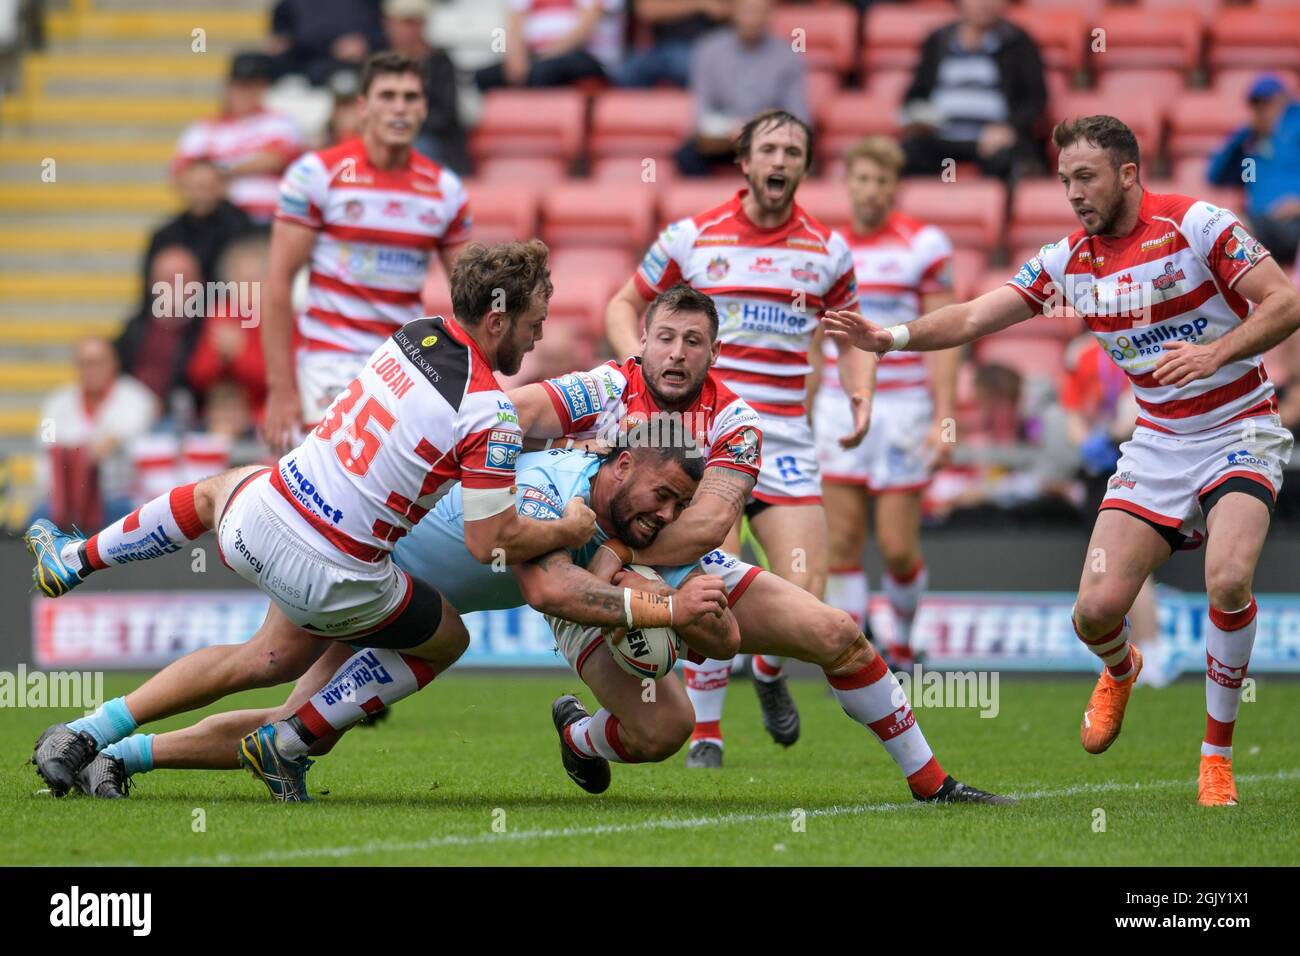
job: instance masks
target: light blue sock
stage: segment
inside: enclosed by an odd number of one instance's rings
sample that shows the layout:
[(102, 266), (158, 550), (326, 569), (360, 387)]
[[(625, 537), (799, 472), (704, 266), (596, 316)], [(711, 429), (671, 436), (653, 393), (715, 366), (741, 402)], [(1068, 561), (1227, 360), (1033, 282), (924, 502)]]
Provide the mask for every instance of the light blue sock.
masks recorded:
[(96, 740), (99, 749), (121, 740), (134, 732), (138, 725), (130, 713), (124, 697), (117, 697), (104, 704), (89, 716), (78, 719), (69, 723), (69, 728), (75, 732), (87, 732)]
[(102, 752), (106, 755), (123, 761), (126, 775), (130, 776), (140, 773), (147, 773), (153, 769), (153, 746), (154, 734), (134, 734), (105, 748)]

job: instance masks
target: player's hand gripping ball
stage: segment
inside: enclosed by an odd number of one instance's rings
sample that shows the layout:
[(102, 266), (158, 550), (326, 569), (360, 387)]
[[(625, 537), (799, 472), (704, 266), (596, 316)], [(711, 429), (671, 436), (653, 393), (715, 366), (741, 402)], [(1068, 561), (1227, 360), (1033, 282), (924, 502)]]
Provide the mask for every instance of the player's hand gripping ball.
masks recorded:
[[(671, 627), (648, 627), (637, 629), (626, 629), (621, 627), (604, 630), (605, 642), (619, 667), (634, 677), (658, 679), (671, 673), (681, 652), (681, 638)], [(617, 585), (641, 590), (665, 592), (667, 587), (658, 573), (651, 568), (641, 565), (630, 565), (614, 580)]]

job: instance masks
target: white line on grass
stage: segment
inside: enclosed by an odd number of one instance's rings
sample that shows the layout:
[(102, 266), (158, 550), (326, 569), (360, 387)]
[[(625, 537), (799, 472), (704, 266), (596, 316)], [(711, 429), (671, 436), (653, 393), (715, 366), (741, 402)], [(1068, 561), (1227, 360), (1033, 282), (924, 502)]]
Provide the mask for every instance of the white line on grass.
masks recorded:
[[(655, 819), (631, 823), (440, 836), (408, 841), (374, 841), (352, 845), (311, 847), (246, 854), (223, 854), (189, 857), (150, 865), (168, 866), (241, 865), (264, 863), (285, 863), (314, 858), (338, 859), (371, 853), (420, 851), (441, 848), (506, 843), (525, 843), (533, 841), (578, 837), (595, 837), (637, 832), (685, 830), (759, 822), (785, 821), (790, 819), (789, 811), (778, 812), (725, 814), (707, 817)], [(1023, 801), (1070, 797), (1090, 793), (1155, 790), (1193, 786), (1195, 782), (1182, 779), (1139, 783), (1117, 783), (1082, 784), (1064, 788), (1038, 790), (1011, 794)], [(917, 801), (902, 803), (867, 804), (810, 809), (806, 811), (809, 818), (824, 818), (912, 810), (930, 806)], [(1246, 783), (1300, 780), (1300, 768), (1268, 774), (1242, 775), (1236, 780)], [(130, 861), (104, 864), (114, 866), (133, 865)]]

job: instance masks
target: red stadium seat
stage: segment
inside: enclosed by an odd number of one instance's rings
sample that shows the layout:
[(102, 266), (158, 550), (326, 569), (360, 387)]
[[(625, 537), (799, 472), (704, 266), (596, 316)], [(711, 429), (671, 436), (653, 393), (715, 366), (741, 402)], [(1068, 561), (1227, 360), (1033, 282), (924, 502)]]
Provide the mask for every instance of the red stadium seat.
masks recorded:
[(470, 209), (473, 222), (473, 239), (488, 243), (528, 240), (537, 234), (538, 204), (537, 188), (531, 184), (505, 181), (493, 183), (467, 181), (466, 185), (470, 198)]
[(626, 277), (618, 278), (607, 274), (579, 269), (575, 271), (560, 272), (555, 269), (552, 274), (554, 293), (548, 305), (548, 323), (574, 323), (580, 326), (588, 336), (599, 338), (604, 336), (604, 316), (606, 308), (615, 291), (626, 281)]
[(796, 196), (796, 201), (805, 211), (828, 227), (839, 231), (842, 235), (849, 231), (851, 224), (851, 206), (842, 179), (823, 178), (819, 179), (807, 179), (800, 184)]
[(975, 296), (982, 276), (988, 268), (986, 251), (972, 248), (956, 247), (953, 253), (954, 292), (958, 301), (965, 301)]
[(857, 12), (848, 5), (821, 6), (783, 5), (773, 11), (769, 31), (785, 42), (792, 43), (799, 35), (793, 31), (802, 30), (807, 62), (810, 70), (830, 69), (841, 76), (848, 74), (854, 67), (855, 37), (857, 30)]
[(1168, 103), (1173, 103), (1184, 91), (1186, 84), (1183, 72), (1175, 69), (1124, 69), (1107, 71), (1098, 76), (1096, 91), (1109, 97), (1132, 97), (1136, 95), (1153, 98)]
[(618, 183), (582, 181), (563, 184), (546, 190), (541, 199), (541, 238), (552, 247), (580, 245), (603, 245), (624, 249), (634, 255), (641, 255), (651, 238), (656, 190), (649, 184), (637, 188)]
[(884, 103), (880, 97), (872, 91), (850, 90), (839, 92), (829, 99), (816, 121), (819, 132), (817, 147), (822, 156), (840, 156), (849, 146), (868, 135), (897, 136), (899, 131), (897, 103)]
[(660, 196), (658, 204), (658, 225), (662, 227), (679, 220), (697, 215), (728, 202), (745, 183), (738, 175), (703, 179), (683, 179), (669, 186)]
[(1228, 68), (1249, 68), (1257, 70), (1294, 69), (1300, 66), (1300, 12), (1292, 7), (1274, 10), (1243, 8), (1224, 9), (1208, 26), (1209, 35), (1208, 64), (1212, 70)]
[(1012, 7), (1007, 10), (1006, 18), (1029, 33), (1038, 45), (1045, 65), (1050, 70), (1063, 70), (1073, 73), (1083, 69), (1085, 47), (1089, 37), (1084, 16), (1076, 10), (1064, 8), (1053, 10), (1050, 15), (1045, 15), (1040, 11), (1018, 7)]
[[(1144, 162), (1149, 164), (1156, 160), (1159, 154), (1163, 124), (1162, 104), (1158, 101), (1129, 93), (1106, 94), (1087, 91), (1069, 91), (1052, 104), (1053, 122), (1089, 115), (1104, 114), (1115, 116), (1125, 122), (1133, 131), (1138, 142)], [(1053, 165), (1056, 159), (1054, 149), (1050, 160)]]
[(1217, 90), (1185, 92), (1171, 103), (1168, 116), (1170, 128), (1167, 150), (1172, 162), (1191, 156), (1207, 156), (1222, 146), (1227, 137), (1248, 119), (1246, 105), (1241, 99), (1226, 96)]
[(869, 72), (885, 69), (911, 69), (917, 62), (923, 42), (931, 32), (957, 19), (953, 7), (948, 3), (922, 4), (873, 4), (864, 19), (863, 34), (863, 67)]
[(1023, 7), (1046, 16), (1053, 16), (1057, 11), (1067, 10), (1079, 13), (1084, 19), (1086, 25), (1090, 27), (1095, 24), (1105, 7), (1105, 0), (1024, 0)]
[(677, 150), (688, 136), (692, 128), (694, 108), (690, 93), (680, 90), (610, 90), (594, 99), (589, 147), (590, 157), (633, 156), (640, 157), (671, 154)]
[(907, 91), (913, 79), (913, 70), (885, 69), (865, 75), (865, 89), (869, 92), (877, 95), (882, 103), (891, 104), (895, 107), (902, 105)]
[(839, 75), (829, 70), (809, 70), (805, 75), (806, 96), (810, 112), (813, 117), (820, 115), (830, 99), (838, 92), (841, 87)]
[(898, 194), (897, 207), (901, 212), (941, 228), (955, 246), (981, 249), (987, 252), (1001, 244), (1005, 204), (1005, 191), (1001, 183), (985, 179), (962, 180), (960, 174), (957, 182), (940, 182), (918, 179), (904, 180)]
[(518, 156), (506, 156), (504, 157), (489, 157), (478, 164), (475, 170), (476, 178), (482, 183), (495, 183), (510, 181), (533, 185), (550, 184), (567, 179), (567, 162), (558, 158), (534, 158)]
[(1172, 168), (1171, 182), (1177, 187), (1177, 191), (1184, 194), (1192, 193), (1207, 186), (1208, 182), (1206, 175), (1209, 163), (1208, 156), (1190, 156), (1174, 162)]
[(1199, 65), (1203, 27), (1199, 14), (1193, 9), (1185, 9), (1175, 16), (1171, 11), (1158, 11), (1108, 8), (1097, 22), (1097, 28), (1104, 30), (1105, 49), (1092, 52), (1091, 65), (1094, 72), (1103, 73), (1113, 69), (1137, 69), (1168, 68), (1190, 70)]
[(557, 157), (571, 163), (582, 151), (585, 123), (586, 97), (574, 89), (548, 89), (544, 90), (494, 90), (484, 96), (480, 119), (471, 136), (471, 152), (476, 162), (491, 156)]
[[(1248, 91), (1259, 78), (1262, 71), (1258, 69), (1245, 69), (1239, 68), (1216, 71), (1211, 87), (1226, 97), (1235, 100), (1240, 104), (1245, 104)], [(1294, 71), (1281, 69), (1267, 71), (1282, 81), (1286, 89), (1294, 95), (1300, 84)]]
[(612, 156), (594, 160), (591, 165), (590, 173), (592, 180), (629, 185), (652, 184), (660, 188), (680, 179), (674, 158), (670, 155), (650, 155), (644, 156)]
[[(1011, 220), (1008, 231), (1008, 244), (1011, 249), (1037, 248), (1045, 244), (1057, 241), (1080, 228), (1079, 222), (1066, 198), (1064, 187), (1055, 179), (1022, 179), (1016, 186), (1012, 196)], [(1012, 262), (1017, 268), (1022, 260)]]
[(1138, 7), (1154, 12), (1163, 12), (1171, 16), (1178, 16), (1182, 10), (1191, 9), (1195, 11), (1203, 23), (1208, 23), (1216, 17), (1228, 5), (1226, 0), (1138, 0)]
[(564, 274), (587, 272), (606, 276), (619, 286), (631, 277), (637, 265), (637, 256), (625, 249), (606, 246), (572, 246), (555, 249), (550, 258), (550, 267), (553, 273)]

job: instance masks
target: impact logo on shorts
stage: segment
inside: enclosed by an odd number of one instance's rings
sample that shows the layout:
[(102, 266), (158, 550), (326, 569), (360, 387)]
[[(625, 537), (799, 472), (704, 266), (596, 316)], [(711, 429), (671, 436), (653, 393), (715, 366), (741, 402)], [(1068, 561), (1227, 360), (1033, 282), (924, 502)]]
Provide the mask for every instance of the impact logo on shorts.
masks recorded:
[(567, 374), (551, 380), (551, 384), (560, 391), (571, 419), (575, 422), (600, 410), (602, 406), (601, 389), (595, 377), (585, 372)]
[(1226, 462), (1233, 465), (1250, 465), (1262, 468), (1268, 468), (1268, 463), (1264, 460), (1251, 454), (1246, 448), (1226, 454)]
[(493, 430), (489, 433), (485, 453), (485, 464), (488, 469), (506, 472), (513, 472), (522, 446), (522, 437), (516, 432), (501, 430)]

